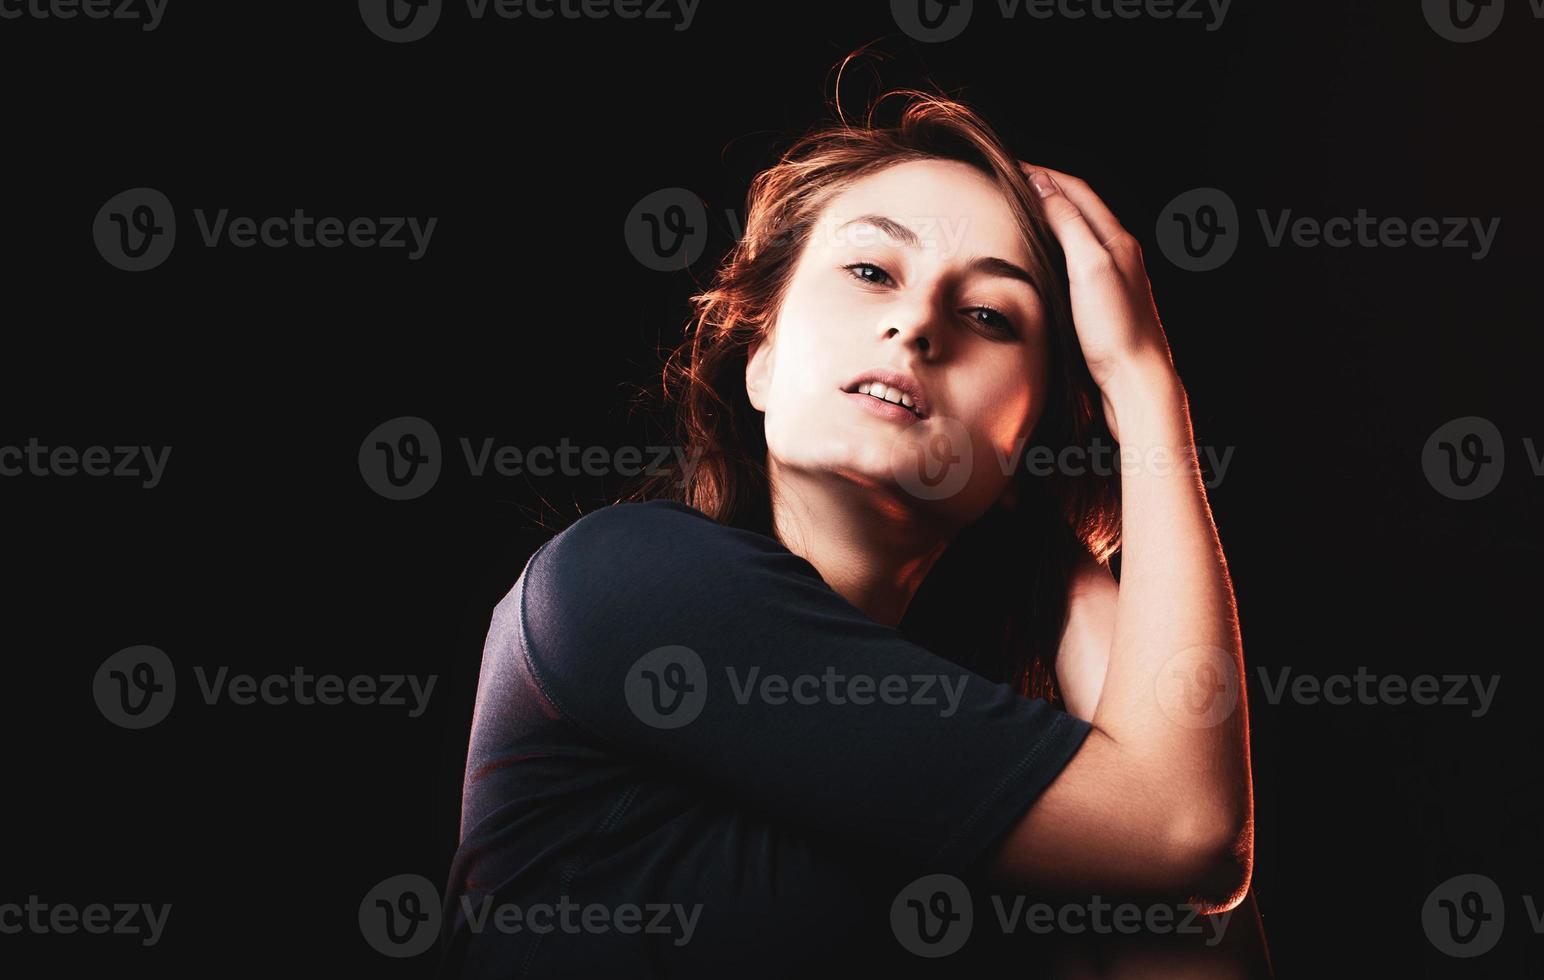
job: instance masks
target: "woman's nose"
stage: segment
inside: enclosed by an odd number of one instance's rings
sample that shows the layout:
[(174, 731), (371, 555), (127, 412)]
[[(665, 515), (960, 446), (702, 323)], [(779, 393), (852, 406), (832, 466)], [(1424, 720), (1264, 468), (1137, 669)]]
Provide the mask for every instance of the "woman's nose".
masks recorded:
[(919, 355), (935, 357), (940, 353), (943, 334), (941, 315), (934, 305), (922, 301), (900, 305), (889, 310), (880, 322), (881, 337), (885, 342), (915, 349)]

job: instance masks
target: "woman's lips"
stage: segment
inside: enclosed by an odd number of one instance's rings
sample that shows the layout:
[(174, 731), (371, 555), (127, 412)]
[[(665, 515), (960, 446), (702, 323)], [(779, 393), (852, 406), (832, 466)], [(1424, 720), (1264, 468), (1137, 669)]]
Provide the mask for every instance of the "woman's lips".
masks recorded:
[(905, 423), (913, 423), (921, 421), (912, 411), (899, 404), (889, 402), (871, 395), (854, 392), (843, 392), (845, 397), (858, 400), (863, 409), (882, 418)]

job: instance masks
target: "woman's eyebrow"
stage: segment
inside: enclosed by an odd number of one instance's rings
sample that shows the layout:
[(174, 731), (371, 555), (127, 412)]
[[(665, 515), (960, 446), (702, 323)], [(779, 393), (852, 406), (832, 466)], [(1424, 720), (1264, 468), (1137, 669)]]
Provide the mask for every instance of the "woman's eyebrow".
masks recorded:
[(1017, 265), (1000, 258), (992, 257), (979, 257), (968, 262), (967, 268), (984, 274), (1018, 280), (1036, 289), (1034, 280), (1027, 271)]
[(893, 239), (904, 245), (911, 247), (919, 247), (922, 243), (920, 237), (904, 224), (884, 216), (875, 214), (869, 214), (856, 217), (840, 225), (836, 230), (839, 232), (854, 224), (869, 224), (880, 230)]
[[(838, 232), (856, 224), (868, 224), (878, 229), (894, 240), (907, 247), (921, 247), (921, 238), (907, 226), (893, 219), (878, 214), (866, 214), (850, 219), (837, 227)], [(1027, 271), (1015, 264), (997, 257), (978, 257), (967, 263), (967, 269), (988, 275), (1017, 280), (1034, 287), (1036, 282)]]

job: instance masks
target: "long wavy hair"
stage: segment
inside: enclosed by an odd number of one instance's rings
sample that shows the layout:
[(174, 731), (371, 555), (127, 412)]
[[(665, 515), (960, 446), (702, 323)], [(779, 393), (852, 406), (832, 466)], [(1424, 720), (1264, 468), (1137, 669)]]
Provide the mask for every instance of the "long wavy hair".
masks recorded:
[[(689, 470), (676, 465), (639, 476), (616, 502), (669, 498), (689, 504), (721, 523), (774, 536), (763, 416), (748, 401), (744, 384), (748, 349), (771, 328), (811, 229), (833, 195), (860, 178), (907, 160), (938, 159), (970, 163), (996, 182), (1012, 210), (1033, 259), (1029, 270), (1049, 317), (1049, 393), (1025, 451), (1060, 453), (1064, 447), (1114, 444), (1072, 325), (1064, 255), (1012, 151), (977, 112), (943, 93), (896, 87), (871, 99), (860, 121), (848, 120), (837, 96), (827, 103), (834, 117), (797, 137), (773, 164), (755, 175), (747, 193), (743, 234), (719, 262), (707, 287), (693, 294), (683, 342), (664, 357), (662, 383), (654, 392), (677, 446), (698, 462)], [(994, 503), (988, 512), (955, 536), (914, 597), (899, 627), (908, 638), (968, 669), (1029, 696), (1061, 704), (1054, 661), (1066, 619), (1070, 573), (1087, 553), (1104, 562), (1119, 548), (1119, 484), (1115, 473), (1036, 474), (1022, 464), (1015, 469), (1017, 503), (1011, 508)]]

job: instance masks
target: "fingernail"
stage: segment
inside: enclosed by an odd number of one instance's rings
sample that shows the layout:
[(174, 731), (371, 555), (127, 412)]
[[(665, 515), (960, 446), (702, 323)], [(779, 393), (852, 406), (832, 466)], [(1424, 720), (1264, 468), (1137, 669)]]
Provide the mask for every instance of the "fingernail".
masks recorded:
[(1047, 197), (1055, 190), (1055, 186), (1049, 175), (1043, 171), (1035, 171), (1030, 176), (1030, 183), (1040, 197)]

